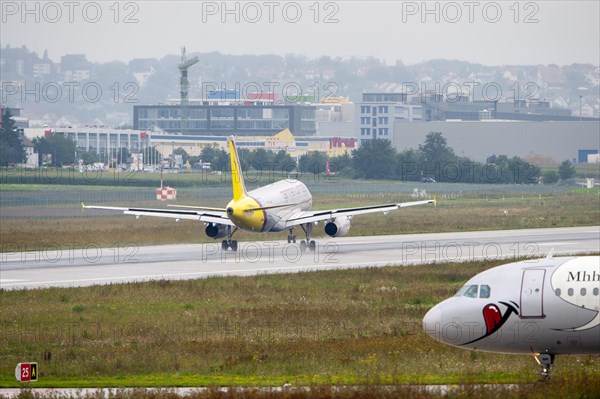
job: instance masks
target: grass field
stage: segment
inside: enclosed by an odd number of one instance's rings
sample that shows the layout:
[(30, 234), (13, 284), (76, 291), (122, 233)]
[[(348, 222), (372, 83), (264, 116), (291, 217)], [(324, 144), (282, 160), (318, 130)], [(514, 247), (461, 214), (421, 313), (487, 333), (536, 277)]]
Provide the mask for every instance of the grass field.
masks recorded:
[[(422, 332), (421, 319), (431, 306), (454, 293), (471, 276), (500, 262), (473, 262), (462, 264), (443, 264), (414, 267), (391, 267), (248, 277), (224, 277), (187, 281), (165, 281), (83, 288), (7, 291), (1, 293), (2, 303), (0, 357), (0, 387), (19, 386), (14, 379), (14, 366), (21, 361), (38, 361), (40, 380), (35, 386), (201, 386), (205, 385), (276, 386), (289, 382), (295, 386), (363, 384), (388, 384), (529, 383), (537, 381), (537, 366), (531, 356), (505, 355), (459, 350), (436, 342)], [(600, 359), (596, 356), (564, 356), (557, 359), (555, 374), (558, 379), (576, 375), (584, 379), (595, 379), (600, 371)], [(600, 385), (579, 387), (580, 392), (600, 392)]]

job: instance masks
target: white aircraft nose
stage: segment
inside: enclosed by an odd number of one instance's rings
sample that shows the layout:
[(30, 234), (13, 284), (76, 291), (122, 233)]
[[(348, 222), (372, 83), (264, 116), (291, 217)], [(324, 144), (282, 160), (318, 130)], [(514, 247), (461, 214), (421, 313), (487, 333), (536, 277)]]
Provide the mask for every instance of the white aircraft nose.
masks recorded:
[(423, 328), (426, 333), (433, 338), (439, 341), (441, 340), (440, 331), (441, 333), (441, 323), (442, 313), (440, 303), (431, 309), (427, 312), (423, 319)]

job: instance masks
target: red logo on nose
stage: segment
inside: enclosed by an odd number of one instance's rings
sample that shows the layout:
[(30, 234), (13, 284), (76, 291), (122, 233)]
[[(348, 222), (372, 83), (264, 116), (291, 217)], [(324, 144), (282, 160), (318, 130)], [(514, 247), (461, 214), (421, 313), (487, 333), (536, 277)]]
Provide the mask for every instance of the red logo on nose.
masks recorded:
[(462, 345), (468, 345), (483, 339), (498, 331), (507, 320), (508, 320), (512, 313), (518, 315), (518, 310), (517, 312), (518, 305), (511, 301), (511, 303), (500, 301), (499, 303), (503, 305), (507, 308), (503, 315), (502, 315), (499, 307), (491, 302), (483, 308), (483, 315), (486, 326), (486, 333), (482, 336), (475, 339)]
[(483, 314), (486, 326), (487, 334), (491, 334), (494, 330), (495, 331), (502, 318), (499, 308), (496, 305), (490, 304), (485, 306), (483, 310)]

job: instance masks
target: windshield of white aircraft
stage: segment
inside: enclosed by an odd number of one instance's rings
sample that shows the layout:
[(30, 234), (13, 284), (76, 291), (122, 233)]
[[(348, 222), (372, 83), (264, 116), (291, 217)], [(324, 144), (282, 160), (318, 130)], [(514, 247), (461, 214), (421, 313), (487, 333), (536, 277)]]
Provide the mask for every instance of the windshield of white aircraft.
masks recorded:
[(490, 296), (491, 289), (489, 285), (481, 285), (481, 287), (478, 285), (465, 285), (459, 289), (459, 290), (455, 295), (455, 297), (460, 297), (462, 296), (470, 298), (489, 298)]

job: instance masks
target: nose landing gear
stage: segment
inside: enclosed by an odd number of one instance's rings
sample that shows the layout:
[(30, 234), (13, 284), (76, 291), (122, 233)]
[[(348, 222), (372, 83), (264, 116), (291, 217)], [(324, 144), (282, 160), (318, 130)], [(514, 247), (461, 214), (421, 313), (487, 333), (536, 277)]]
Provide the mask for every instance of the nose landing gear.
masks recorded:
[(548, 353), (544, 353), (534, 357), (535, 359), (541, 367), (540, 374), (542, 380), (549, 378), (551, 373), (551, 369), (554, 363), (555, 355)]

